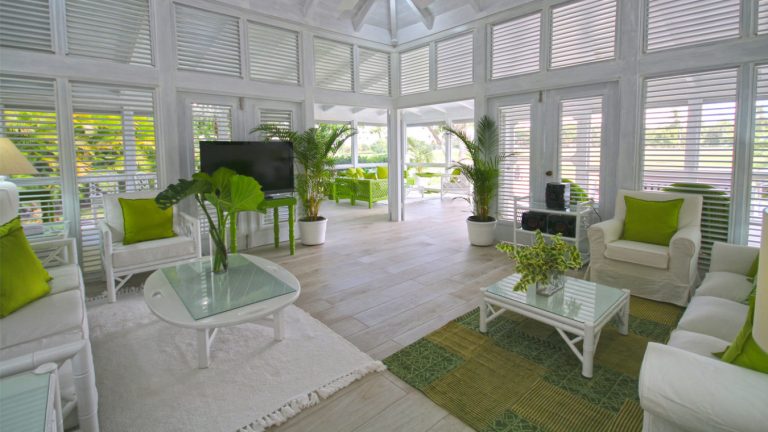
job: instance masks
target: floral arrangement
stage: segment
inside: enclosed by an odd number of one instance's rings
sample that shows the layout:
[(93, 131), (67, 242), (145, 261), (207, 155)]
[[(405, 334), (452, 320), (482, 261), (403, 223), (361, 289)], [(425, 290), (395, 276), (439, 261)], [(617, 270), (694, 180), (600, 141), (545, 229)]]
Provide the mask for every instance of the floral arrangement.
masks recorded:
[(535, 234), (535, 242), (530, 246), (516, 246), (510, 243), (501, 243), (497, 245), (497, 249), (505, 253), (516, 262), (516, 271), (521, 275), (521, 279), (514, 287), (514, 291), (526, 291), (530, 285), (541, 283), (548, 283), (553, 275), (562, 274), (569, 269), (577, 269), (581, 267), (581, 255), (576, 247), (564, 241), (560, 234), (553, 237), (551, 242), (546, 242), (541, 232), (537, 230)]

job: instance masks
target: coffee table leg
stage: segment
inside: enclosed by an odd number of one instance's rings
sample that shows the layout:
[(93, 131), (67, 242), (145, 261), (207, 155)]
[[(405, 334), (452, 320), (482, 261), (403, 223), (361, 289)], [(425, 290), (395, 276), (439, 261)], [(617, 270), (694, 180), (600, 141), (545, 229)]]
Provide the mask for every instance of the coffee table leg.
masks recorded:
[(584, 331), (583, 345), (582, 362), (582, 375), (587, 378), (592, 378), (593, 372), (593, 360), (596, 342), (595, 339), (594, 327), (590, 326), (585, 326)]
[(197, 332), (198, 360), (198, 368), (204, 369), (209, 367), (210, 357), (210, 346), (209, 329), (198, 329)]
[[(624, 335), (628, 335), (629, 315), (629, 311), (630, 301), (628, 297), (620, 312), (620, 319), (621, 321), (619, 330), (620, 334)], [(628, 293), (628, 290), (623, 290)]]
[(488, 308), (487, 304), (483, 298), (480, 303), (480, 307), (479, 328), (480, 332), (485, 333), (487, 332), (487, 316)]
[(274, 312), (273, 316), (274, 338), (277, 341), (282, 341), (284, 336), (284, 316), (282, 308), (281, 310)]

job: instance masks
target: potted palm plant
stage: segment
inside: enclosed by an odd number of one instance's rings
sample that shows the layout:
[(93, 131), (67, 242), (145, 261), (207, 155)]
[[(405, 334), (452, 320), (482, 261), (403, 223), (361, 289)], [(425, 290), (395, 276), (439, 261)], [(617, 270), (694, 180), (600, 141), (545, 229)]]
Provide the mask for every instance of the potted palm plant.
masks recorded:
[(334, 162), (333, 157), (346, 140), (355, 134), (357, 130), (345, 125), (332, 125), (322, 124), (318, 127), (309, 129), (301, 133), (285, 129), (273, 124), (263, 124), (251, 130), (251, 133), (262, 132), (269, 139), (275, 138), (292, 142), (293, 146), (294, 159), (299, 166), (299, 172), (296, 176), (296, 190), (302, 207), (303, 215), (299, 220), (299, 228), (302, 244), (307, 245), (318, 245), (324, 243), (327, 223), (327, 219), (319, 215), (320, 205), (327, 196), (332, 181)]
[(476, 139), (469, 139), (464, 132), (445, 125), (443, 130), (459, 139), (463, 144), (469, 155), (469, 160), (457, 162), (453, 168), (459, 170), (461, 174), (465, 176), (472, 185), (472, 193), (470, 198), (466, 198), (472, 207), (473, 213), (467, 220), (470, 244), (478, 246), (491, 246), (495, 240), (494, 235), (496, 220), (491, 214), (491, 205), (497, 194), (499, 183), (500, 164), (508, 156), (499, 153), (499, 138), (498, 131), (495, 121), (487, 116), (483, 116), (475, 127)]

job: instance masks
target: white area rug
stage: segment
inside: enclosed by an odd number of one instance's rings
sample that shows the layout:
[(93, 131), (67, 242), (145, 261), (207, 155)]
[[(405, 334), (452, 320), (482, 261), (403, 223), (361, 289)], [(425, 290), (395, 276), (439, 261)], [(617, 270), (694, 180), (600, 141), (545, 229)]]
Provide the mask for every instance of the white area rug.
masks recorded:
[(250, 324), (220, 329), (212, 347), (211, 366), (207, 369), (197, 369), (196, 336), (195, 331), (169, 325), (157, 319), (146, 307), (141, 292), (121, 296), (115, 304), (89, 304), (89, 317), (99, 399), (100, 429), (105, 432), (126, 431), (260, 431), (269, 426), (282, 423), (303, 409), (313, 405), (368, 373), (385, 369), (383, 363), (374, 360), (320, 322), (295, 306), (286, 308), (286, 328), (284, 341), (275, 342), (271, 328)]

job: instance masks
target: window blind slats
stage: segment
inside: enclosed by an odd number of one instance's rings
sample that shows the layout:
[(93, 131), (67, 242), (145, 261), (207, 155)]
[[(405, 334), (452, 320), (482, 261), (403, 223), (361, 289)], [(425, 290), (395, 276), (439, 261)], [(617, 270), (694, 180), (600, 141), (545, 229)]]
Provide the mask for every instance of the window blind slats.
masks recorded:
[(53, 52), (50, 21), (49, 0), (0, 0), (0, 46), (38, 51)]
[(362, 93), (390, 96), (390, 66), (391, 66), (389, 53), (362, 48), (359, 48), (359, 91)]
[(530, 103), (500, 107), (498, 112), (500, 137), (500, 153), (515, 155), (505, 159), (500, 168), (498, 211), (500, 220), (514, 221), (514, 197), (530, 196), (531, 133), (531, 126), (532, 108)]
[(647, 14), (647, 51), (651, 51), (737, 37), (739, 36), (740, 0), (697, 0), (693, 1), (665, 0), (649, 0)]
[(757, 68), (757, 85), (755, 109), (753, 146), (752, 155), (752, 175), (750, 193), (750, 200), (748, 220), (748, 244), (755, 246), (760, 246), (762, 226), (762, 210), (768, 207), (768, 65), (764, 65)]
[(761, 35), (768, 34), (768, 0), (758, 0), (757, 27), (757, 33)]
[(519, 18), (503, 23), (493, 25), (491, 29), (491, 79), (495, 79), (538, 71), (540, 70), (541, 12), (528, 16)]
[(321, 88), (332, 90), (345, 91), (349, 92), (353, 91), (353, 48), (351, 44), (344, 43), (318, 38), (314, 38), (315, 62), (315, 75), (316, 85)]
[[(260, 124), (272, 124), (286, 130), (293, 130), (293, 113), (291, 110), (269, 109), (260, 109), (259, 116)], [(279, 222), (286, 221), (288, 220), (288, 211), (286, 207), (282, 207), (278, 209), (278, 216)], [(272, 225), (274, 222), (274, 217), (273, 212), (267, 211), (263, 216), (263, 221), (265, 225)]]
[(400, 53), (400, 76), (401, 94), (404, 95), (425, 92), (430, 90), (430, 50), (428, 45), (423, 47)]
[(176, 5), (175, 9), (176, 21), (177, 69), (182, 70), (213, 73), (234, 76), (241, 76), (240, 57), (240, 35), (238, 18), (200, 10), (194, 8)]
[(599, 203), (601, 163), (603, 97), (592, 97), (587, 98), (565, 100), (560, 103), (560, 128), (559, 137), (561, 178), (571, 181), (585, 191), (587, 196), (576, 196), (577, 200), (592, 199)]
[(124, 63), (152, 65), (152, 52), (150, 35), (149, 0), (67, 0), (66, 5), (66, 14), (68, 54), (109, 60)]
[(84, 273), (92, 274), (101, 273), (101, 268), (98, 223), (103, 217), (103, 195), (157, 188), (156, 149), (154, 115), (154, 96), (152, 90), (81, 83), (73, 83), (71, 87), (77, 182), (80, 200), (81, 262)]
[(704, 200), (702, 215), (702, 251), (699, 263), (704, 269), (708, 266), (712, 242), (717, 241), (728, 241), (729, 216), (732, 187), (736, 111), (737, 69), (715, 71), (650, 79), (646, 81), (643, 135), (643, 187), (648, 190), (667, 190), (703, 194)]
[(279, 28), (267, 25), (249, 22), (248, 27), (250, 74), (250, 78), (254, 80), (274, 81), (291, 84), (300, 84), (299, 59), (299, 36), (298, 32)]
[(557, 68), (615, 58), (616, 0), (582, 0), (561, 6), (552, 9), (552, 35), (551, 68)]
[(450, 39), (439, 41), (435, 44), (436, 58), (436, 68), (437, 80), (436, 87), (439, 89), (457, 86), (472, 83), (474, 78), (473, 49), (473, 33), (468, 33)]

